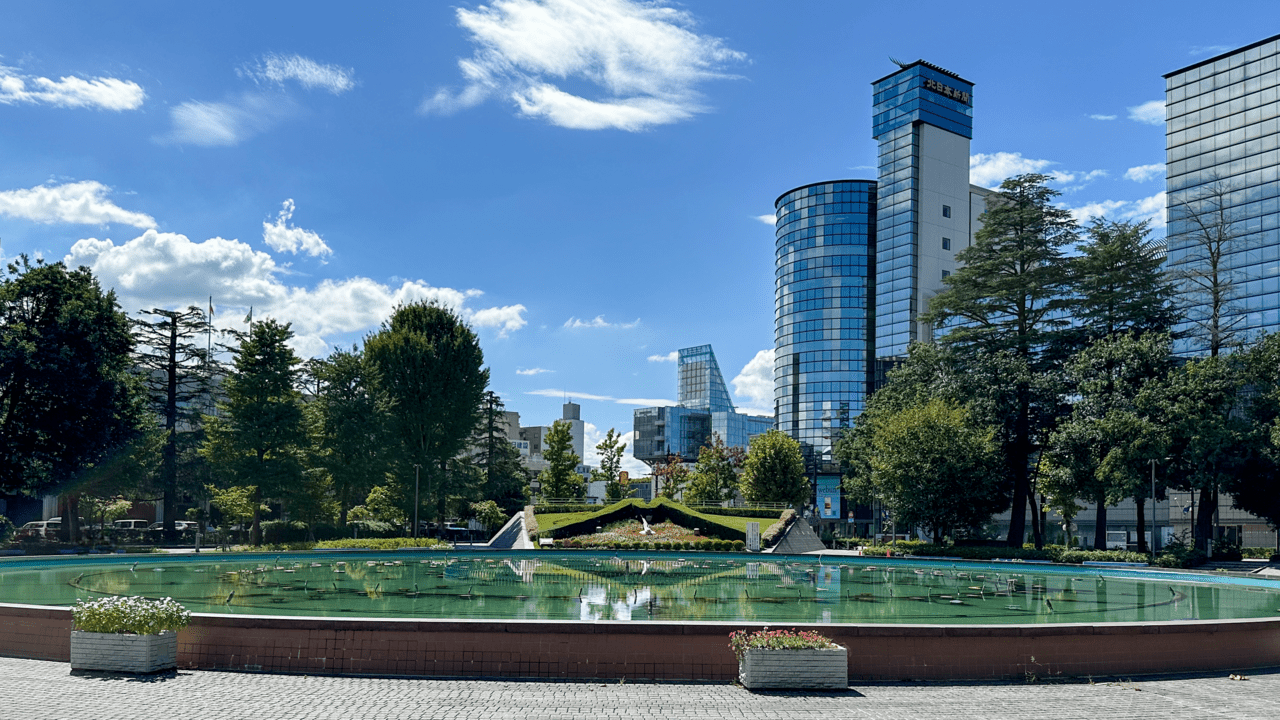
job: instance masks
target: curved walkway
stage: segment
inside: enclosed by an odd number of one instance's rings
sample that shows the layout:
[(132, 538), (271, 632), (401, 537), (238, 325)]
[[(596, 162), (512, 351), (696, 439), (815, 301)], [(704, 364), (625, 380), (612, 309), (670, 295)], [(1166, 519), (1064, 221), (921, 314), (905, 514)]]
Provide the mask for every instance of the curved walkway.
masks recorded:
[(843, 693), (755, 693), (727, 684), (617, 684), (290, 676), (191, 671), (145, 678), (91, 674), (71, 675), (65, 663), (0, 658), (0, 716), (25, 720), (68, 720), (75, 717), (108, 720), (161, 717), (277, 720), (395, 718), (663, 718), (768, 718), (772, 719), (887, 718), (955, 718), (1083, 720), (1153, 718), (1229, 718), (1240, 720), (1280, 717), (1280, 668), (1251, 673), (1246, 681), (1232, 681), (1225, 674), (1199, 677), (1169, 676), (1063, 684), (1009, 683), (934, 684), (910, 683), (858, 685)]

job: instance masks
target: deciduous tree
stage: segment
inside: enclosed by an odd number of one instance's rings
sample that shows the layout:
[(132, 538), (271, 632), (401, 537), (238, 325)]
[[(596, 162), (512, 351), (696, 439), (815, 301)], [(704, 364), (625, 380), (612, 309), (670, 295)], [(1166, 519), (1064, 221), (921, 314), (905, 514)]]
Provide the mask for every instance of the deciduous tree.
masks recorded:
[(539, 475), (541, 491), (544, 498), (557, 499), (575, 499), (584, 497), (584, 484), (582, 476), (578, 474), (576, 469), (582, 459), (573, 451), (571, 427), (568, 422), (557, 420), (553, 424), (549, 433), (545, 436), (542, 457), (549, 464)]
[(783, 502), (796, 507), (803, 506), (811, 497), (810, 484), (804, 473), (804, 459), (798, 442), (781, 431), (774, 429), (751, 439), (743, 467), (741, 485), (744, 498), (751, 502)]

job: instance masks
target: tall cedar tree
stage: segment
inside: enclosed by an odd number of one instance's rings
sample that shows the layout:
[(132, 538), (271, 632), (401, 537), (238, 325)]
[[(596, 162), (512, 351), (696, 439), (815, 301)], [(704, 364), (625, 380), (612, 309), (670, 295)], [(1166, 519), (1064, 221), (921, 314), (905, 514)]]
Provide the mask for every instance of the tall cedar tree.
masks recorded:
[(180, 490), (179, 466), (200, 461), (196, 452), (203, 433), (203, 415), (210, 410), (212, 369), (210, 365), (211, 357), (206, 340), (211, 329), (209, 318), (201, 308), (192, 306), (183, 311), (156, 309), (141, 312), (144, 317), (133, 321), (133, 330), (136, 343), (135, 360), (152, 407), (163, 427), (164, 436), (159, 469), (158, 488), (162, 495), (165, 537), (170, 540), (175, 539), (176, 500)]
[[(1032, 376), (1052, 369), (1061, 330), (1067, 325), (1063, 315), (1070, 305), (1070, 276), (1062, 252), (1077, 240), (1077, 228), (1069, 212), (1051, 204), (1059, 193), (1045, 186), (1050, 177), (1033, 173), (1004, 180), (998, 195), (991, 196), (973, 244), (956, 255), (961, 267), (947, 279), (948, 288), (934, 297), (923, 320), (948, 331), (940, 341), (969, 354), (1009, 352), (1026, 364)], [(1004, 445), (1005, 465), (1013, 490), (1008, 545), (1021, 546), (1024, 540), (1028, 502), (1032, 496), (1030, 464), (1046, 431), (1035, 422), (1042, 415), (1034, 406), (1034, 392), (1029, 382), (1022, 381), (1014, 388), (1017, 399), (1010, 442)]]
[(300, 361), (288, 344), (293, 335), (289, 325), (267, 319), (251, 325), (249, 332), (240, 335), (238, 344), (230, 348), (234, 359), (223, 389), (224, 401), (218, 404), (218, 416), (206, 419), (207, 435), (202, 451), (226, 486), (255, 486), (251, 501), (254, 507), (250, 543), (261, 543), (261, 506), (264, 499), (279, 499), (287, 503), (289, 494), (303, 485), (302, 451), (307, 442), (299, 393), (297, 389)]
[(584, 485), (582, 476), (577, 473), (576, 468), (581, 462), (580, 457), (573, 451), (571, 428), (568, 422), (558, 420), (553, 423), (550, 432), (545, 436), (542, 457), (549, 464), (539, 475), (541, 493), (545, 499), (579, 499), (583, 497)]
[(1076, 297), (1073, 310), (1075, 328), (1081, 336), (1076, 347), (1082, 347), (1095, 340), (1123, 333), (1170, 332), (1178, 317), (1174, 307), (1175, 287), (1163, 267), (1165, 258), (1162, 245), (1148, 241), (1149, 229), (1146, 223), (1113, 222), (1097, 217), (1087, 228), (1088, 240), (1079, 247), (1080, 255), (1072, 259), (1072, 276)]
[(519, 451), (508, 437), (504, 417), (504, 404), (499, 396), (491, 391), (486, 390), (478, 424), (472, 442), (474, 448), (473, 461), (483, 478), (483, 485), (480, 492), (482, 501), (493, 501), (504, 512), (510, 514), (522, 508), (526, 503), (530, 474), (521, 460)]
[(1170, 207), (1169, 242), (1171, 249), (1180, 249), (1183, 253), (1170, 268), (1179, 288), (1179, 303), (1190, 326), (1189, 333), (1197, 349), (1213, 357), (1243, 341), (1245, 315), (1236, 303), (1239, 292), (1237, 275), (1228, 265), (1228, 256), (1241, 250), (1235, 242), (1240, 233), (1232, 208), (1233, 188), (1224, 182), (1214, 181), (1187, 199)]
[[(70, 487), (86, 469), (99, 466), (126, 452), (147, 424), (141, 390), (129, 372), (132, 344), (128, 319), (120, 309), (113, 292), (104, 292), (88, 268), (69, 270), (61, 263), (31, 263), (22, 255), (0, 279), (0, 493), (45, 493), (64, 485)], [(64, 515), (64, 533), (75, 538), (78, 514), (73, 492)]]
[(600, 459), (598, 468), (592, 470), (591, 475), (592, 482), (605, 482), (605, 497), (611, 501), (621, 500), (630, 494), (630, 488), (628, 484), (621, 482), (620, 477), (622, 460), (627, 444), (621, 441), (621, 436), (611, 427), (606, 435), (596, 447)]
[(349, 351), (337, 350), (326, 359), (306, 363), (307, 391), (315, 393), (304, 409), (312, 435), (312, 465), (328, 474), (338, 508), (339, 523), (345, 526), (350, 508), (361, 503), (373, 487), (384, 482), (393, 462), (392, 450), (388, 448), (387, 438), (391, 421), (388, 403), (377, 390), (371, 365), (360, 350), (354, 347)]
[(437, 518), (445, 516), (447, 498), (473, 483), (469, 473), (450, 472), (450, 462), (466, 450), (478, 421), (489, 376), (477, 336), (453, 311), (431, 302), (418, 302), (399, 306), (380, 330), (367, 338), (364, 352), (377, 372), (380, 386), (392, 404), (392, 424), (407, 463), (399, 471), (408, 478), (417, 463), (425, 477), (426, 501), (434, 504)]
[(772, 429), (751, 439), (743, 467), (741, 485), (744, 498), (751, 502), (783, 502), (795, 507), (800, 507), (807, 503), (812, 496), (810, 484), (804, 473), (805, 465), (799, 442), (777, 429)]

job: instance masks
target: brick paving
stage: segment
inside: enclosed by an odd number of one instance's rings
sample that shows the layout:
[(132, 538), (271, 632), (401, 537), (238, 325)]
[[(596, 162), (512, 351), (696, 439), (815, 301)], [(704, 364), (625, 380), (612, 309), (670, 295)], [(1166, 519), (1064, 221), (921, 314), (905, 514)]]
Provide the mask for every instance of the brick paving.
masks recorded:
[(734, 685), (678, 683), (634, 684), (293, 676), (190, 671), (148, 678), (92, 674), (71, 675), (65, 663), (0, 658), (0, 718), (18, 720), (132, 720), (136, 718), (186, 718), (202, 720), (386, 720), (430, 718), (565, 718), (577, 720), (649, 718), (748, 719), (911, 718), (1101, 720), (1149, 718), (1199, 718), (1268, 719), (1280, 717), (1280, 668), (1248, 673), (1248, 681), (1231, 681), (1225, 674), (1204, 676), (1156, 676), (1127, 680), (1042, 684), (1014, 683), (893, 683), (858, 685), (842, 693), (750, 692)]

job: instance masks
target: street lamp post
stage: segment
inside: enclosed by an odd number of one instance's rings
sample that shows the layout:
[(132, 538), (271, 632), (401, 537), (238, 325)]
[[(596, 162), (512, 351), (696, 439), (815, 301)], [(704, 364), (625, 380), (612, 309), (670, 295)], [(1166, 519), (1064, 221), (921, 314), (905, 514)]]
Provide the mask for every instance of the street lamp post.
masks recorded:
[(415, 472), (415, 493), (414, 516), (414, 523), (412, 536), (415, 540), (418, 536), (419, 528), (419, 486), (420, 464), (414, 464)]
[[(1151, 496), (1152, 501), (1151, 506), (1151, 540), (1149, 550), (1151, 554), (1153, 565), (1156, 552), (1156, 538), (1157, 532), (1156, 509), (1155, 474), (1156, 458), (1150, 458), (1151, 470)], [(1140, 532), (1144, 532), (1145, 528), (1140, 528)]]

